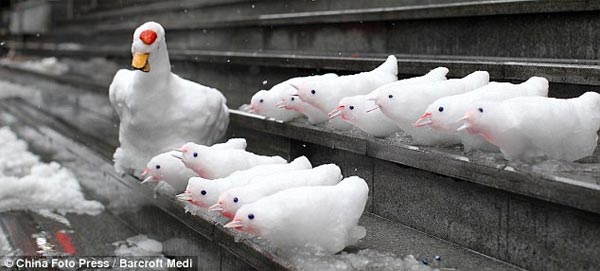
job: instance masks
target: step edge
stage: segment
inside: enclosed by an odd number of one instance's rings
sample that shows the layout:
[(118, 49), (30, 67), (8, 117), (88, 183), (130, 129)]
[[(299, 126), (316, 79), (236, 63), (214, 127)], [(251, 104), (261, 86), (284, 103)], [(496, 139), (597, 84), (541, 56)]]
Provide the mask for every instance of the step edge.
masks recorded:
[[(544, 76), (552, 83), (560, 83), (582, 85), (600, 86), (600, 79), (597, 75), (600, 71), (600, 65), (594, 60), (538, 59), (529, 59), (537, 61), (529, 61), (525, 59), (490, 57), (456, 56), (420, 55), (394, 54), (398, 57), (399, 69), (399, 74), (423, 74), (438, 66), (445, 66), (449, 68), (452, 76), (461, 77), (477, 70), (488, 70), (492, 75), (492, 79), (509, 80), (526, 80), (533, 76)], [(201, 50), (184, 50), (170, 49), (170, 59), (174, 61), (184, 61), (204, 63), (218, 63), (290, 68), (341, 70), (346, 71), (363, 71), (373, 68), (386, 59), (382, 56), (364, 57), (355, 57), (285, 53), (268, 53), (256, 51), (252, 52)], [(57, 44), (52, 43), (40, 44), (29, 43), (25, 46), (14, 42), (7, 42), (11, 48), (23, 53), (29, 53), (44, 56), (62, 56), (69, 57), (86, 56), (115, 57), (130, 57), (131, 53), (126, 50), (116, 50), (112, 48), (97, 48), (85, 47), (74, 49), (59, 49)]]
[[(502, 0), (498, 1), (478, 0), (479, 1), (448, 3), (416, 5), (342, 10), (312, 11), (288, 13), (279, 13), (245, 16), (231, 20), (219, 20), (191, 23), (187, 22), (168, 25), (169, 30), (178, 30), (196, 28), (221, 28), (247, 26), (277, 26), (306, 24), (363, 22), (441, 19), (445, 18), (527, 14), (595, 11), (600, 9), (600, 5), (591, 4), (585, 1), (573, 1), (559, 5), (551, 5), (546, 2), (529, 0)], [(131, 31), (131, 21), (118, 25), (108, 25), (104, 27), (96, 28), (96, 30), (112, 32)], [(75, 28), (71, 29), (64, 29), (65, 33), (72, 31), (78, 32), (82, 30)]]

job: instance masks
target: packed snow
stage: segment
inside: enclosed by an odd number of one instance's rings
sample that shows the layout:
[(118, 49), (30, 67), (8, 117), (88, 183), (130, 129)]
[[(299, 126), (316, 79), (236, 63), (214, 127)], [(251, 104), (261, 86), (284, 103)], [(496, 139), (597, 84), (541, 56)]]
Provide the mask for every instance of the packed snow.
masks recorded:
[(79, 184), (74, 175), (67, 169), (55, 162), (46, 163), (40, 162), (40, 158), (28, 151), (26, 142), (20, 140), (10, 128), (3, 126), (0, 130), (0, 184), (3, 188), (0, 192), (0, 211), (20, 210), (43, 211), (52, 211), (63, 215), (69, 213), (96, 215), (104, 211), (104, 206), (96, 201), (86, 200)]
[(114, 252), (116, 256), (163, 256), (162, 253), (163, 247), (162, 243), (156, 240), (148, 238), (146, 235), (138, 235), (127, 238), (125, 241), (114, 242), (113, 245), (116, 247)]
[(30, 87), (12, 83), (4, 80), (0, 80), (0, 99), (7, 98), (19, 97), (24, 98), (28, 98), (36, 96), (40, 96), (40, 90), (36, 89)]
[(162, 267), (159, 265), (155, 267), (135, 268), (128, 267), (126, 268), (113, 268), (117, 270), (170, 270), (164, 266), (168, 259), (163, 254), (163, 244), (159, 241), (150, 238), (145, 235), (140, 234), (135, 236), (130, 237), (123, 241), (118, 241), (113, 243), (115, 256), (124, 257), (145, 257), (145, 260), (158, 261), (163, 263)]
[(290, 260), (296, 270), (303, 271), (315, 270), (328, 271), (340, 270), (349, 271), (366, 271), (370, 270), (393, 271), (431, 271), (433, 269), (419, 261), (412, 255), (401, 258), (391, 253), (384, 253), (371, 249), (366, 249), (353, 253), (342, 252), (338, 254), (331, 255), (323, 252), (317, 252), (313, 249), (299, 249), (286, 252), (286, 255)]
[[(8, 256), (13, 255), (14, 252), (12, 247), (9, 242), (8, 237), (4, 231), (0, 228), (0, 255), (4, 256)], [(3, 259), (1, 258), (0, 258), (1, 261)]]
[(67, 64), (59, 62), (56, 57), (48, 57), (48, 58), (20, 61), (21, 62), (4, 59), (0, 60), (0, 64), (5, 65), (14, 65), (23, 69), (42, 73), (46, 74), (57, 75), (63, 75), (69, 71), (69, 67)]

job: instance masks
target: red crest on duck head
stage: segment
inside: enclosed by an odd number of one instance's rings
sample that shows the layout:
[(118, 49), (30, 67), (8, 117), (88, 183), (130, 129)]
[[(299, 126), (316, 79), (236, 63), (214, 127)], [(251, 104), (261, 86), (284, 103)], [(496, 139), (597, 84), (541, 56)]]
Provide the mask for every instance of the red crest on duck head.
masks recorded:
[(145, 44), (150, 45), (155, 41), (157, 37), (157, 33), (155, 31), (151, 30), (145, 30), (140, 34), (140, 38)]

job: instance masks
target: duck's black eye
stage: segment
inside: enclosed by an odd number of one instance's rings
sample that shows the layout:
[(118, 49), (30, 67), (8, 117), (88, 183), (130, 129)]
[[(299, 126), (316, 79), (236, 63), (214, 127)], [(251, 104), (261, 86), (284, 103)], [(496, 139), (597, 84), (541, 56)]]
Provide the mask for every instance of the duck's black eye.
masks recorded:
[(316, 94), (316, 91), (315, 90), (311, 90), (311, 94)]
[(478, 110), (481, 114), (482, 113), (484, 112), (483, 108), (478, 108)]
[(291, 97), (291, 101), (295, 101), (295, 98), (293, 97)]
[(202, 195), (206, 195), (208, 193), (204, 190), (200, 190), (202, 191), (200, 192)]
[(388, 95), (388, 98), (391, 99), (393, 98), (393, 95), (389, 94), (391, 95)]
[(234, 197), (233, 200), (234, 203), (236, 203), (240, 200), (236, 197)]
[(260, 98), (259, 103), (263, 103), (264, 101), (265, 100), (261, 99)]
[(193, 155), (193, 157), (198, 157), (198, 153), (196, 152), (194, 152)]
[(354, 109), (354, 106), (350, 105), (352, 106), (349, 106), (349, 109), (352, 110)]
[(160, 165), (156, 165), (155, 167), (156, 169), (160, 169)]
[(252, 214), (248, 214), (248, 218), (251, 220), (254, 219), (255, 216)]
[(443, 112), (444, 110), (444, 108), (443, 107), (439, 107), (438, 110), (439, 112)]

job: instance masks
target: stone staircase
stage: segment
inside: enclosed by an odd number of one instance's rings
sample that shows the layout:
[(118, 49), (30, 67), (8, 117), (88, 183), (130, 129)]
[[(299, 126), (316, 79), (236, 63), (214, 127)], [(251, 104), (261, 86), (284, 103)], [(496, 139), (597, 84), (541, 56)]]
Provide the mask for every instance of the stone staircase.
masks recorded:
[[(173, 72), (190, 79), (219, 88), (227, 97), (230, 108), (234, 109), (247, 102), (253, 93), (291, 77), (332, 71), (343, 74), (372, 69), (390, 53), (398, 56), (400, 77), (420, 75), (437, 66), (448, 66), (451, 77), (463, 76), (475, 70), (488, 70), (493, 80), (521, 81), (535, 75), (549, 78), (551, 97), (575, 97), (586, 91), (598, 91), (600, 68), (597, 64), (600, 3), (593, 1), (459, 1), (455, 0), (405, 1), (249, 1), (245, 0), (154, 1), (145, 4), (121, 0), (77, 14), (71, 19), (57, 19), (48, 33), (11, 37), (6, 45), (22, 56), (54, 56), (84, 60), (90, 57), (106, 57), (126, 68), (130, 60), (131, 33), (142, 21), (153, 20), (165, 25)], [(600, 153), (572, 164), (550, 161), (534, 164), (507, 162), (498, 154), (482, 153), (464, 154), (460, 148), (417, 147), (409, 138), (375, 139), (359, 133), (346, 133), (308, 125), (301, 121), (283, 123), (232, 110), (229, 135), (247, 138), (250, 150), (265, 154), (275, 154), (290, 158), (305, 155), (315, 164), (336, 162), (346, 175), (359, 175), (369, 182), (371, 196), (362, 223), (368, 228), (367, 238), (347, 252), (369, 248), (401, 255), (413, 254), (419, 259), (432, 261), (434, 255), (442, 256), (444, 267), (465, 270), (597, 270), (600, 266)], [(103, 171), (111, 174), (109, 158), (116, 143), (117, 130), (107, 97), (108, 82), (91, 80), (82, 74), (51, 75), (23, 70), (13, 65), (3, 64), (0, 70), (1, 78), (47, 90), (38, 101), (11, 100), (0, 104), (1, 109), (31, 121), (32, 126), (45, 124), (57, 131), (56, 137), (70, 138), (83, 145), (81, 149), (103, 161)], [(258, 240), (250, 239), (236, 244), (233, 232), (222, 230), (223, 219), (206, 216), (201, 219), (185, 213), (171, 197), (163, 196), (153, 201), (168, 215), (174, 217), (244, 263), (235, 268), (224, 266), (220, 269), (287, 269), (290, 263)], [(152, 198), (152, 190), (133, 178), (114, 175), (114, 179)]]

